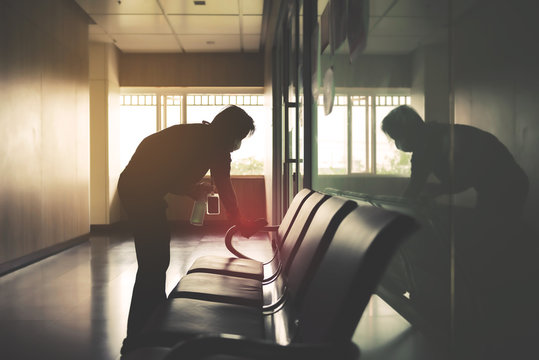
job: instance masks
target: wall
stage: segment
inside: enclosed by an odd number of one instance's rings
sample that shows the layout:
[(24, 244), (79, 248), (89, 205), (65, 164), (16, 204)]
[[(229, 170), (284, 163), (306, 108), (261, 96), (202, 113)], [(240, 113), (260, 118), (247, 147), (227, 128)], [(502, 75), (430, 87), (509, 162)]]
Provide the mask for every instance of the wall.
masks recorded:
[(91, 43), (89, 48), (90, 108), (90, 161), (91, 165), (90, 218), (91, 224), (108, 224), (118, 221), (121, 216), (120, 207), (117, 199), (116, 186), (121, 169), (119, 167), (119, 108), (120, 100), (119, 96), (118, 63), (119, 52), (114, 45), (103, 43)]
[(353, 64), (350, 64), (349, 59), (347, 55), (321, 55), (321, 78), (323, 79), (325, 72), (331, 66), (333, 65), (335, 86), (343, 88), (409, 88), (411, 84), (411, 77), (410, 73), (411, 61), (411, 56), (407, 55), (363, 55), (356, 60)]
[(88, 195), (89, 187), (88, 46), (88, 24), (86, 16), (72, 0), (36, 1), (7, 0), (0, 2), (0, 81), (2, 92), (0, 99), (0, 174), (0, 266), (38, 251), (52, 247), (87, 233), (89, 229), (89, 212)]
[(207, 86), (239, 86), (243, 87), (254, 86), (260, 87), (264, 85), (263, 71), (264, 63), (264, 58), (262, 54), (254, 53), (213, 53), (191, 54), (148, 54), (122, 53), (120, 57), (120, 86)]
[(420, 47), (413, 52), (411, 68), (412, 72), (411, 95), (411, 104), (426, 121), (432, 121), (445, 123), (449, 123), (449, 55), (447, 42), (433, 44)]
[(454, 50), (455, 112), (455, 122), (473, 125), (491, 132), (499, 138), (510, 150), (519, 164), (525, 169), (530, 181), (530, 190), (525, 217), (538, 230), (537, 217), (539, 213), (539, 163), (536, 158), (539, 153), (539, 49), (536, 44), (539, 27), (536, 16), (539, 11), (539, 3), (520, 0), (509, 2), (497, 0), (489, 2), (481, 2), (458, 20), (455, 30)]

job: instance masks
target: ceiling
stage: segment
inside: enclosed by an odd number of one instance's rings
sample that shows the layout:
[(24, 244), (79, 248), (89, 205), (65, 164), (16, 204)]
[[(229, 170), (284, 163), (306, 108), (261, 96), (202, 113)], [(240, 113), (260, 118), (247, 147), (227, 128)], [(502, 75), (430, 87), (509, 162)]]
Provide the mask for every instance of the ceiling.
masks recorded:
[[(184, 53), (207, 52), (258, 52), (264, 40), (261, 36), (264, 4), (264, 0), (208, 0), (202, 1), (182, 0), (75, 0), (88, 13), (95, 23), (89, 26), (90, 40), (100, 42), (113, 42), (122, 52), (171, 52)], [(419, 46), (447, 39), (448, 0), (371, 0), (369, 8), (369, 33), (365, 54), (404, 54), (412, 51)], [(452, 0), (453, 13), (461, 12), (475, 2), (471, 0)], [(328, 0), (318, 0), (318, 13), (320, 16), (328, 3)], [(338, 52), (348, 52), (346, 41)]]
[(89, 33), (90, 41), (103, 42), (113, 42), (122, 52), (258, 52), (260, 48), (263, 6), (264, 0), (208, 0), (202, 1), (180, 0), (75, 0), (96, 24), (90, 24)]

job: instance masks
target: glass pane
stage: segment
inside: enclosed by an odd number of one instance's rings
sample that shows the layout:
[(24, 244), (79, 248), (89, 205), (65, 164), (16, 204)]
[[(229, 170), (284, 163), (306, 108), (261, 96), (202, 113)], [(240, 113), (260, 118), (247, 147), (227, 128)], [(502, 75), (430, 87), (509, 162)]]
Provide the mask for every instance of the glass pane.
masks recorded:
[[(376, 106), (376, 174), (390, 174), (395, 175), (410, 176), (410, 172), (411, 166), (410, 161), (411, 157), (411, 153), (403, 152), (397, 149), (392, 139), (381, 130), (381, 123), (383, 119), (395, 106)], [(382, 97), (381, 102), (385, 101), (384, 97)]]
[[(156, 106), (150, 105), (140, 105), (136, 106), (132, 105), (120, 106), (120, 159), (122, 168), (126, 166), (141, 141), (146, 137), (156, 131)], [(138, 100), (137, 96), (132, 97)]]
[(328, 116), (324, 115), (324, 106), (318, 106), (318, 173), (322, 175), (334, 175), (347, 173), (347, 106), (334, 106), (332, 111)]
[[(367, 138), (367, 129), (366, 106), (352, 106), (352, 160), (351, 165), (352, 167), (351, 171), (356, 173), (359, 172), (365, 172), (369, 169), (367, 168), (369, 152), (367, 146), (368, 145)], [(358, 104), (360, 100), (356, 100)]]
[(182, 123), (181, 122), (181, 96), (167, 96), (166, 119), (166, 127), (168, 127)]
[[(264, 161), (266, 154), (266, 133), (272, 130), (265, 120), (265, 108), (260, 105), (241, 105), (240, 107), (248, 113), (254, 119), (256, 131), (251, 137), (244, 139), (240, 149), (231, 154), (232, 159), (231, 170), (232, 175), (264, 175)], [(187, 123), (200, 123), (204, 120), (211, 122), (216, 115), (227, 107), (227, 105), (189, 105), (187, 108)], [(233, 105), (239, 100), (243, 102), (244, 95), (218, 95), (214, 97), (216, 103), (224, 102)]]
[(244, 139), (240, 149), (231, 153), (232, 160), (231, 169), (231, 174), (236, 175), (264, 175), (264, 162), (267, 151), (271, 151), (271, 146), (266, 145), (267, 134), (271, 132), (271, 126), (266, 120), (266, 109), (262, 106), (244, 106), (240, 107), (247, 112), (254, 120), (256, 129), (253, 135)]

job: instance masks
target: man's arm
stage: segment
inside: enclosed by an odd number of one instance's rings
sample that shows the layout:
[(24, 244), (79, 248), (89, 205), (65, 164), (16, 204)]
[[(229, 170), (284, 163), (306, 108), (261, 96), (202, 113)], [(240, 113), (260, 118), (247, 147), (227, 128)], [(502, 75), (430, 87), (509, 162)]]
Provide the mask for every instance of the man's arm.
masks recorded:
[(228, 218), (236, 224), (240, 223), (240, 213), (237, 204), (236, 196), (230, 178), (230, 160), (226, 161), (223, 161), (213, 166), (211, 170), (212, 176), (219, 193), (220, 198), (224, 205), (227, 212)]
[(403, 192), (403, 197), (410, 198), (417, 198), (420, 194), (424, 188), (429, 174), (430, 174), (430, 169), (429, 169), (426, 161), (416, 154), (414, 153), (412, 156), (411, 165), (411, 175), (410, 180), (404, 193)]

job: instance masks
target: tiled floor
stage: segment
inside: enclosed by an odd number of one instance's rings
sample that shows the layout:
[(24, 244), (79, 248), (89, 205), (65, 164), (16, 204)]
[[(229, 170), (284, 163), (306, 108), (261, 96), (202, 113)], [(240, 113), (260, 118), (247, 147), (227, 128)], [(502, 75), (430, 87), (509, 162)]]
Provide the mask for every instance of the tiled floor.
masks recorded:
[[(8, 360), (29, 359), (85, 359), (108, 360), (118, 359), (121, 343), (124, 337), (132, 287), (137, 267), (133, 243), (128, 235), (92, 236), (89, 241), (0, 278), (0, 358)], [(435, 357), (420, 334), (379, 298), (374, 296), (359, 325), (354, 338), (362, 350), (362, 359), (444, 359), (439, 354)], [(167, 275), (167, 291), (172, 290), (193, 260), (203, 252), (226, 253), (220, 234), (203, 234), (199, 232), (180, 238), (174, 235), (171, 247), (171, 263)], [(243, 243), (262, 260), (268, 253), (263, 247), (264, 241), (255, 241)]]

